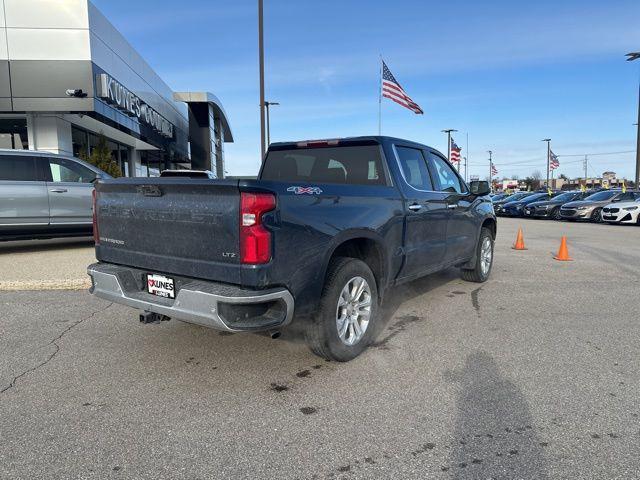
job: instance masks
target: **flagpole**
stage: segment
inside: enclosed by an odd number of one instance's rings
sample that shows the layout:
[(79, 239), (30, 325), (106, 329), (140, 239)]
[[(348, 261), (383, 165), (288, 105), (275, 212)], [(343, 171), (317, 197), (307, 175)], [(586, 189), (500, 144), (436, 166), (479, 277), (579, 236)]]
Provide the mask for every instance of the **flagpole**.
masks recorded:
[(492, 151), (490, 150), (486, 153), (489, 153), (489, 181), (490, 187), (492, 184), (493, 171), (492, 164)]
[(550, 167), (550, 151), (551, 153), (550, 145), (551, 139), (547, 138), (548, 139), (543, 139), (542, 141), (547, 143), (547, 169), (546, 184), (547, 190), (549, 187)]
[(465, 166), (465, 182), (468, 182), (468, 166), (469, 148), (469, 135), (467, 131), (466, 134), (466, 147)]
[(382, 134), (382, 88), (383, 66), (383, 61), (381, 53), (380, 56), (380, 64), (379, 87), (379, 122), (379, 136), (383, 135)]

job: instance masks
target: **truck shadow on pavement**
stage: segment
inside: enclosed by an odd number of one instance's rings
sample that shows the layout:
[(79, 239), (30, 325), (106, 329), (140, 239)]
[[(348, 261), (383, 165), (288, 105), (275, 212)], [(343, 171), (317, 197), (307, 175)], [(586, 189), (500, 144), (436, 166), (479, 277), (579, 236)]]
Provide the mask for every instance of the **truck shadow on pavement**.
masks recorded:
[(396, 336), (405, 330), (409, 324), (424, 320), (424, 318), (416, 315), (411, 315), (401, 316), (396, 322), (392, 322), (401, 308), (405, 303), (427, 294), (432, 291), (460, 278), (460, 274), (458, 269), (453, 268), (437, 273), (433, 274), (393, 288), (387, 291), (381, 309), (381, 315), (376, 327), (373, 347), (386, 348), (389, 341)]
[(448, 372), (446, 377), (460, 386), (456, 402), (457, 415), (454, 433), (455, 442), (452, 446), (448, 464), (442, 467), (442, 471), (449, 471), (454, 478), (463, 479), (515, 478), (522, 479), (544, 479), (548, 478), (545, 466), (545, 456), (543, 450), (549, 444), (537, 438), (526, 399), (514, 383), (501, 376), (496, 361), (485, 351), (476, 351), (468, 356), (462, 371)]

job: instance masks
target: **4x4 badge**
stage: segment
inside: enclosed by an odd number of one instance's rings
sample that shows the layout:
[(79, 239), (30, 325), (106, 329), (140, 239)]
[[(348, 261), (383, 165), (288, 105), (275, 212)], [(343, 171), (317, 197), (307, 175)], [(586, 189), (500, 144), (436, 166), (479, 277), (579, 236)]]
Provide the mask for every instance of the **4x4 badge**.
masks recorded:
[(296, 194), (297, 195), (306, 194), (310, 194), (312, 195), (317, 194), (321, 194), (324, 192), (318, 187), (310, 187), (292, 186), (287, 189), (288, 192), (292, 192)]

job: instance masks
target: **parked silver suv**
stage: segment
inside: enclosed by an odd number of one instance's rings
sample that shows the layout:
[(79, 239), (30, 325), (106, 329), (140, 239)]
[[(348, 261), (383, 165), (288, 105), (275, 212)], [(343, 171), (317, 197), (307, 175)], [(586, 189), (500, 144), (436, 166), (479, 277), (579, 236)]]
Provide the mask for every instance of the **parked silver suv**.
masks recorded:
[(27, 238), (48, 238), (60, 236), (90, 235), (92, 231), (92, 200), (93, 182), (98, 178), (111, 178), (108, 174), (89, 164), (73, 157), (25, 150), (0, 150), (0, 241)]

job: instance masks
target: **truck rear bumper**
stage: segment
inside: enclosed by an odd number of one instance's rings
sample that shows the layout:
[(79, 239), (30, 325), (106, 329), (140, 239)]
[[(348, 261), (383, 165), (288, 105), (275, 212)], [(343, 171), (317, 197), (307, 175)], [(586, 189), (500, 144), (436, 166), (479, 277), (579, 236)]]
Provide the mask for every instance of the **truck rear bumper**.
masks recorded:
[(146, 290), (146, 274), (151, 273), (144, 270), (107, 263), (97, 263), (89, 266), (87, 272), (92, 280), (91, 293), (101, 298), (148, 312), (153, 312), (187, 322), (225, 331), (261, 331), (281, 328), (291, 322), (294, 310), (294, 299), (290, 292), (283, 288), (264, 290), (246, 290), (236, 286), (175, 276), (176, 288), (175, 299), (164, 298), (149, 294)]

